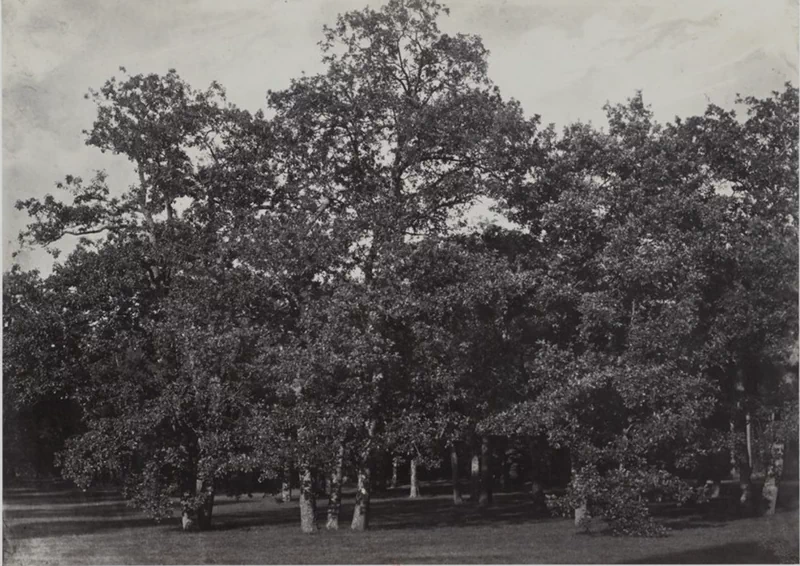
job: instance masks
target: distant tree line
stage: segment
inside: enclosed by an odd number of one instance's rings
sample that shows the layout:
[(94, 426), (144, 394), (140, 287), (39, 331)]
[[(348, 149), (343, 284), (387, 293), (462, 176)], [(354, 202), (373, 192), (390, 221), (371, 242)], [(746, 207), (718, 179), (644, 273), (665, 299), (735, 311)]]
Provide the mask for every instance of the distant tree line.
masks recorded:
[[(712, 105), (703, 114), (659, 125), (639, 93), (622, 105), (606, 105), (607, 128), (579, 122), (558, 131), (503, 97), (487, 76), (487, 52), (478, 36), (442, 34), (436, 23), (445, 8), (433, 0), (391, 0), (383, 9), (348, 12), (325, 30), (321, 46), (326, 72), (295, 79), (287, 89), (267, 95), (267, 111), (252, 113), (228, 103), (220, 84), (196, 91), (176, 74), (124, 75), (87, 95), (98, 107), (86, 144), (128, 158), (138, 176), (134, 186), (112, 189), (104, 171), (87, 180), (71, 175), (58, 185), (62, 198), (26, 199), (16, 205), (32, 218), (20, 242), (53, 249), (66, 236), (79, 237), (77, 247), (46, 276), (14, 266), (3, 278), (4, 472), (8, 477), (53, 467), (82, 488), (104, 479), (121, 483), (126, 497), (158, 519), (179, 508), (186, 526), (209, 527), (216, 492), (248, 488), (236, 478), (251, 477), (298, 485), (303, 531), (317, 530), (316, 496), (329, 496), (327, 528), (338, 528), (343, 476), (358, 484), (351, 528), (368, 529), (371, 492), (391, 482), (393, 463), (410, 476), (441, 465), (452, 472), (455, 504), (461, 503), (459, 473), (471, 467), (473, 500), (491, 505), (493, 482), (518, 480), (521, 464), (543, 506), (548, 467), (560, 468), (567, 490), (547, 504), (582, 523), (603, 516), (618, 533), (660, 534), (647, 508), (653, 500), (687, 501), (709, 495), (693, 481), (738, 476), (744, 512), (774, 512), (785, 449), (797, 445), (798, 91), (791, 85), (767, 98), (741, 98), (744, 115)], [(465, 212), (477, 202), (495, 202), (503, 225), (465, 223)], [(754, 464), (764, 479), (761, 491), (754, 489)]]

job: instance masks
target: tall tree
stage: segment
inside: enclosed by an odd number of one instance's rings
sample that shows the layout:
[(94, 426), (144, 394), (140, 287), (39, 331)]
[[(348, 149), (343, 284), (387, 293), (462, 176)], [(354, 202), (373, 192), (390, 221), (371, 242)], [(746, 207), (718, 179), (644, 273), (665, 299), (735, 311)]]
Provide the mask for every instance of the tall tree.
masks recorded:
[(70, 175), (59, 187), (71, 193), (72, 201), (62, 202), (51, 196), (19, 202), (35, 220), (20, 237), (25, 242), (49, 246), (67, 235), (86, 236), (63, 265), (57, 265), (52, 280), (67, 302), (63, 315), (70, 330), (80, 335), (75, 350), (64, 358), (70, 395), (82, 404), (88, 432), (71, 440), (62, 460), (65, 475), (84, 485), (106, 471), (124, 477), (127, 496), (158, 518), (169, 512), (171, 495), (181, 497), (185, 524), (194, 523), (205, 529), (210, 523), (215, 481), (235, 467), (249, 466), (242, 420), (251, 404), (255, 345), (261, 335), (254, 326), (275, 303), (234, 255), (236, 217), (271, 206), (274, 199), (271, 171), (258, 153), (270, 145), (264, 120), (226, 104), (222, 88), (215, 84), (206, 91), (194, 91), (172, 71), (165, 75), (129, 76), (124, 81), (110, 80), (98, 91), (89, 91), (99, 110), (93, 128), (87, 132), (87, 145), (126, 156), (135, 166), (139, 182), (114, 197), (102, 172), (88, 183)]
[[(331, 218), (329, 229), (347, 244), (344, 268), (337, 277), (343, 281), (336, 296), (348, 302), (361, 330), (348, 350), (373, 345), (372, 361), (342, 379), (360, 381), (358, 401), (363, 413), (350, 437), (361, 446), (352, 453), (357, 454), (360, 480), (358, 518), (352, 528), (364, 529), (369, 496), (366, 478), (385, 410), (377, 401), (390, 399), (386, 392), (391, 383), (387, 369), (396, 348), (381, 338), (380, 316), (370, 305), (380, 304), (381, 291), (404, 247), (413, 239), (449, 231), (454, 216), (506, 176), (516, 174), (511, 148), (528, 144), (535, 130), (535, 121), (525, 121), (517, 103), (504, 101), (487, 77), (486, 50), (476, 36), (442, 34), (435, 20), (447, 10), (434, 0), (393, 0), (378, 11), (368, 9), (341, 15), (334, 27), (326, 27), (322, 47), (326, 73), (295, 80), (287, 90), (269, 93), (269, 104), (275, 112), (275, 130), (281, 132), (283, 147), (293, 148), (286, 159), (297, 182), (319, 202), (320, 218)], [(370, 297), (370, 303), (355, 297)]]

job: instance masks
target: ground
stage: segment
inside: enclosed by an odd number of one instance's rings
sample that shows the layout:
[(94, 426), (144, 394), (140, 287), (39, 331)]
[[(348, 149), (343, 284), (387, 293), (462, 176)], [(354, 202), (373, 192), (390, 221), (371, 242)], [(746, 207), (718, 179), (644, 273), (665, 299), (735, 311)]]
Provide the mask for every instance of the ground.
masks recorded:
[(669, 537), (654, 539), (612, 537), (600, 528), (589, 534), (578, 533), (570, 520), (542, 517), (524, 493), (497, 493), (494, 507), (483, 511), (467, 504), (454, 508), (444, 485), (423, 486), (424, 497), (411, 501), (401, 489), (373, 499), (371, 531), (357, 534), (347, 529), (352, 511), (352, 493), (345, 498), (341, 531), (303, 535), (300, 531), (297, 503), (279, 504), (270, 496), (255, 495), (251, 498), (219, 497), (214, 512), (214, 528), (207, 532), (183, 533), (177, 518), (158, 524), (128, 507), (112, 489), (95, 489), (85, 492), (42, 483), (4, 489), (4, 562), (11, 564), (201, 564), (428, 563), (798, 563), (798, 512), (794, 504), (770, 518), (735, 519), (706, 509), (665, 510), (663, 518), (673, 529)]

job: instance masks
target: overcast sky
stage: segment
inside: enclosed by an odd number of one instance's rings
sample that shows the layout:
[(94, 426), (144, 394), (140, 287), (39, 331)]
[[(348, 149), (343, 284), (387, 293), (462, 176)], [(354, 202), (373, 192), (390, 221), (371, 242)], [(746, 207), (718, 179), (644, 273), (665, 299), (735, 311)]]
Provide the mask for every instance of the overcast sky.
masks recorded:
[[(107, 169), (111, 186), (123, 188), (133, 180), (131, 165), (84, 146), (81, 130), (91, 127), (95, 108), (82, 97), (89, 87), (98, 87), (122, 65), (131, 73), (164, 73), (171, 67), (196, 88), (205, 87), (214, 79), (223, 84), (231, 101), (252, 111), (265, 107), (265, 91), (285, 88), (292, 77), (322, 71), (318, 43), (323, 24), (332, 24), (339, 12), (382, 4), (371, 0), (2, 0), (3, 100), (3, 262), (8, 269), (17, 234), (27, 221), (12, 205), (17, 199), (48, 194), (67, 173), (89, 177), (94, 169)], [(439, 24), (447, 32), (479, 33), (490, 52), (490, 74), (505, 96), (518, 99), (529, 114), (540, 114), (545, 122), (562, 126), (577, 119), (604, 125), (602, 106), (606, 101), (622, 102), (640, 88), (659, 121), (702, 112), (710, 101), (725, 107), (732, 106), (736, 93), (765, 96), (788, 81), (798, 85), (798, 8), (796, 0), (686, 0), (682, 1), (584, 0), (450, 0), (451, 15)], [(23, 253), (17, 260), (25, 267), (48, 267), (50, 260), (41, 253)]]

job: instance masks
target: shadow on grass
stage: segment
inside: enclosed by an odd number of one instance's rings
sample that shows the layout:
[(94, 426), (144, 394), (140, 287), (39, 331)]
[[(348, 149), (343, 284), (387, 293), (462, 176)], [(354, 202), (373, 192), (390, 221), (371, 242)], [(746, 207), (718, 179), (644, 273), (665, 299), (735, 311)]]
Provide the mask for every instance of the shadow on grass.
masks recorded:
[[(65, 490), (41, 492), (6, 490), (3, 503), (24, 506), (20, 509), (4, 509), (4, 517), (12, 523), (9, 533), (13, 538), (55, 537), (141, 527), (156, 527), (158, 523), (142, 515), (123, 501), (117, 492), (106, 489), (83, 491), (75, 489)], [(529, 523), (533, 524), (551, 520), (548, 512), (538, 507), (527, 492), (496, 493), (492, 507), (480, 508), (466, 498), (462, 505), (454, 505), (450, 496), (449, 485), (426, 486), (424, 497), (409, 499), (404, 488), (378, 494), (371, 502), (371, 530), (382, 531), (452, 527), (498, 526)], [(271, 498), (255, 494), (251, 497), (221, 498), (216, 502), (212, 530), (218, 531), (299, 525), (299, 512), (296, 501), (289, 504), (278, 504)], [(721, 503), (714, 506), (700, 505), (677, 507), (664, 504), (654, 508), (655, 517), (675, 531), (700, 528), (718, 528), (740, 518), (727, 512), (728, 507)], [(344, 500), (340, 515), (340, 529), (348, 529), (352, 515), (353, 489), (344, 492)], [(326, 517), (326, 498), (318, 499), (318, 523), (323, 529)], [(161, 522), (163, 528), (180, 530), (180, 521), (174, 516)]]
[(120, 499), (120, 495), (118, 490), (105, 489), (103, 490), (89, 490), (85, 492), (72, 488), (73, 489), (51, 490), (36, 492), (11, 492), (8, 490), (4, 490), (3, 501), (4, 505), (10, 504), (33, 505), (44, 505), (93, 503), (99, 501), (111, 501)]
[(699, 549), (647, 556), (639, 560), (623, 562), (629, 564), (723, 564), (727, 563), (732, 564), (797, 563), (797, 557), (796, 550), (793, 557), (791, 551), (769, 548), (763, 544), (751, 543), (729, 543), (721, 545)]
[(45, 519), (79, 518), (84, 517), (112, 517), (122, 515), (138, 515), (137, 511), (120, 499), (99, 502), (89, 505), (77, 503), (68, 505), (61, 505), (54, 507), (45, 505), (28, 507), (21, 509), (4, 510), (4, 516), (8, 519), (15, 520), (40, 518)]
[(44, 537), (57, 537), (92, 534), (113, 530), (148, 527), (152, 527), (157, 524), (151, 519), (144, 517), (132, 517), (123, 519), (89, 520), (67, 520), (24, 523), (6, 527), (7, 535), (13, 540)]
[(537, 522), (550, 517), (547, 513), (542, 511), (528, 495), (523, 493), (496, 495), (494, 504), (486, 508), (481, 508), (467, 501), (461, 505), (455, 506), (450, 498), (389, 499), (376, 501), (371, 505), (372, 517), (372, 527), (376, 530), (469, 526), (515, 524), (529, 522)]

